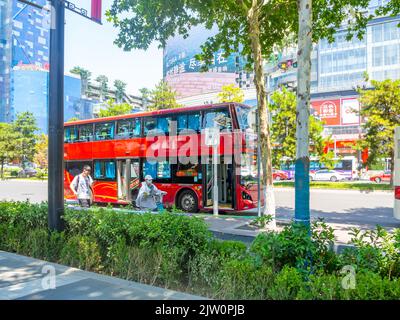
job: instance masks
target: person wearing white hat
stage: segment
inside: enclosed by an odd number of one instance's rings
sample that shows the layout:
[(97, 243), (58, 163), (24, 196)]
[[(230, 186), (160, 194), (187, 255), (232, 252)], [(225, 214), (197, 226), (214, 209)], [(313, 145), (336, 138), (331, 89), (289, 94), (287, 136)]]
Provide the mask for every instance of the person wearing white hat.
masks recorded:
[(151, 175), (146, 175), (145, 177), (145, 181), (143, 182), (138, 194), (136, 201), (136, 206), (140, 208), (142, 210), (155, 210), (158, 208), (157, 203), (155, 199), (155, 196), (159, 196), (167, 193), (163, 191), (161, 191), (152, 183), (152, 179), (153, 180)]

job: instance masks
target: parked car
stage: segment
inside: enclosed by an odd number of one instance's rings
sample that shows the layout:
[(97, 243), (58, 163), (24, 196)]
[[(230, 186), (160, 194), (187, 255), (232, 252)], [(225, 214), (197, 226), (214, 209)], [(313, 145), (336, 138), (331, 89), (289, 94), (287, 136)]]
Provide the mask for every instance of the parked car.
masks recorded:
[(4, 170), (20, 170), (21, 168), (20, 166), (11, 164), (5, 164), (4, 166)]
[(381, 173), (370, 176), (370, 181), (373, 181), (377, 183), (386, 182), (390, 182), (391, 178), (391, 171), (389, 170), (388, 170), (381, 172)]
[(29, 168), (21, 169), (23, 170), (19, 171), (18, 176), (21, 177), (33, 177), (37, 175), (37, 171), (33, 168), (27, 167)]
[(338, 172), (334, 170), (322, 169), (310, 174), (310, 180), (313, 181), (329, 181), (333, 182), (345, 180), (346, 178), (345, 176)]
[(286, 172), (279, 170), (273, 169), (272, 175), (273, 173), (273, 179), (277, 181), (284, 180), (288, 180), (289, 178), (288, 174)]

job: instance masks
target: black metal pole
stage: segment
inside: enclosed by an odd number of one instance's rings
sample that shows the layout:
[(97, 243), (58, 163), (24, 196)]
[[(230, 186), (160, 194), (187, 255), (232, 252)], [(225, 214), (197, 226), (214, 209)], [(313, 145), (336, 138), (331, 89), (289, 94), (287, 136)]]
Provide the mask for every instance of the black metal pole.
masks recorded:
[(64, 112), (64, 31), (65, 9), (63, 0), (51, 0), (52, 9), (51, 7), (50, 54), (49, 91), (48, 126), (49, 136), (48, 155), (48, 161), (49, 165), (48, 172), (48, 222), (50, 230), (59, 231), (63, 230), (63, 224), (61, 219), (64, 209), (63, 170), (63, 134)]

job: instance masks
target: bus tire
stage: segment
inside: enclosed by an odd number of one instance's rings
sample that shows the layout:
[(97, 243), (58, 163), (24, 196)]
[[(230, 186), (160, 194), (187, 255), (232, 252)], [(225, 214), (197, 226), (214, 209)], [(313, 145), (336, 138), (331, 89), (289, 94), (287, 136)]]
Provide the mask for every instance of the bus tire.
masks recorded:
[(178, 208), (186, 212), (194, 213), (198, 212), (199, 208), (198, 207), (198, 200), (196, 195), (193, 191), (189, 190), (184, 190), (179, 194), (178, 198), (178, 202), (177, 204)]
[(377, 177), (376, 176), (375, 181), (376, 183), (380, 183), (381, 182), (381, 178)]
[(331, 182), (337, 182), (338, 180), (336, 176), (332, 176), (330, 179)]

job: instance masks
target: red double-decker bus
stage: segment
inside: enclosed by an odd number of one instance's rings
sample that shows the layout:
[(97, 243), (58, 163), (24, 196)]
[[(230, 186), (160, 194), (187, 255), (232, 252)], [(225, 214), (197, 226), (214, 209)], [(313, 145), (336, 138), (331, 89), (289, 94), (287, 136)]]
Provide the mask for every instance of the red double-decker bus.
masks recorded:
[(200, 210), (211, 210), (213, 205), (212, 191), (213, 179), (212, 148), (205, 144), (205, 128), (218, 127), (221, 133), (218, 151), (218, 168), (219, 206), (222, 211), (251, 209), (257, 207), (257, 165), (255, 115), (255, 109), (242, 104), (228, 103), (138, 113), (127, 115), (78, 121), (65, 123), (64, 142), (65, 177), (64, 182), (66, 200), (73, 200), (74, 196), (69, 187), (70, 183), (75, 175), (80, 173), (85, 164), (92, 166), (92, 176), (94, 180), (94, 201), (98, 203), (128, 204), (134, 203), (144, 176), (151, 175), (154, 183), (159, 189), (167, 192), (163, 203), (168, 207), (175, 206), (187, 212), (196, 212)]

